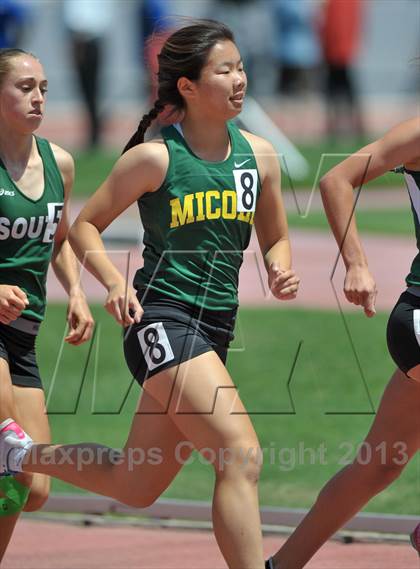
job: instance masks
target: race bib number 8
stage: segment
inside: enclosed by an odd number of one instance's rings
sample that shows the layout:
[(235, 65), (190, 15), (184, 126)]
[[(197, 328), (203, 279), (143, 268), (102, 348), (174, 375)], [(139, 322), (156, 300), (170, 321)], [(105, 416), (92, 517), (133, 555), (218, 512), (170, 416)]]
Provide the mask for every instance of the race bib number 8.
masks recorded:
[(257, 191), (258, 175), (256, 169), (246, 170), (237, 169), (233, 171), (237, 196), (237, 212), (255, 212)]
[(137, 334), (142, 351), (149, 370), (151, 371), (169, 361), (174, 360), (174, 355), (164, 328), (162, 322), (157, 322), (159, 323), (152, 324), (141, 330)]

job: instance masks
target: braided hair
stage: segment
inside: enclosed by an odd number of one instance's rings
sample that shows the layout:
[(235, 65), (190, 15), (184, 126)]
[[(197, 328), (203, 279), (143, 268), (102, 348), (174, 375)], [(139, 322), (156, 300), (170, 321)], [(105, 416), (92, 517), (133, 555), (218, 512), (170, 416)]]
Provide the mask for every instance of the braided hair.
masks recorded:
[(159, 68), (158, 73), (158, 97), (150, 111), (143, 116), (136, 131), (125, 146), (123, 153), (144, 141), (145, 133), (151, 124), (164, 109), (168, 105), (179, 111), (183, 110), (185, 106), (184, 100), (179, 91), (177, 86), (179, 78), (185, 77), (192, 81), (199, 79), (201, 72), (207, 61), (209, 53), (216, 43), (223, 41), (234, 41), (233, 33), (225, 24), (212, 20), (197, 20), (193, 24), (183, 27), (176, 31), (166, 40), (158, 57)]
[(164, 109), (165, 105), (161, 103), (159, 99), (157, 99), (154, 104), (154, 105), (150, 111), (144, 115), (140, 121), (136, 131), (127, 143), (123, 150), (122, 155), (131, 148), (139, 144), (144, 142), (145, 133), (151, 124)]

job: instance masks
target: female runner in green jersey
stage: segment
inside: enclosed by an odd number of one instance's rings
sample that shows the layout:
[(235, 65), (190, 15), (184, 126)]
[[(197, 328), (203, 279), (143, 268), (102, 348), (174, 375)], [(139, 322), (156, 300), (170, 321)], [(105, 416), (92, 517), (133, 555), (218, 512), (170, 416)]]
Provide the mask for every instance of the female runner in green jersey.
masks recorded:
[[(45, 409), (45, 399), (36, 359), (35, 339), (45, 311), (47, 271), (50, 263), (69, 296), (68, 321), (70, 329), (65, 341), (76, 346), (90, 338), (93, 323), (85, 297), (80, 288), (77, 262), (67, 239), (69, 226), (68, 213), (68, 202), (74, 174), (73, 160), (67, 152), (46, 140), (33, 135), (43, 120), (47, 82), (41, 63), (33, 55), (17, 49), (1, 49), (0, 54), (0, 424), (9, 417), (15, 417), (35, 441), (50, 440), (48, 419)], [(49, 479), (42, 474), (0, 477), (0, 562), (5, 551), (22, 507), (30, 511), (39, 509), (48, 497)]]
[[(56, 460), (64, 447), (34, 446), (24, 470), (48, 473), (81, 487), (139, 507), (149, 506), (163, 493), (195, 448), (211, 461), (214, 470), (213, 527), (220, 548), (229, 568), (260, 569), (264, 566), (257, 491), (261, 455), (257, 436), (224, 363), (234, 324), (236, 310), (238, 273), (254, 222), (272, 294), (280, 300), (295, 298), (299, 280), (292, 269), (286, 219), (280, 191), (280, 163), (272, 146), (267, 141), (240, 130), (229, 121), (241, 112), (246, 90), (246, 74), (231, 31), (219, 22), (205, 21), (178, 30), (165, 43), (159, 56), (158, 99), (150, 113), (146, 114), (111, 174), (84, 208), (71, 231), (71, 243), (82, 260), (88, 251), (100, 251), (86, 257), (86, 266), (108, 290), (106, 308), (125, 329), (124, 348), (129, 369), (144, 389), (120, 463), (101, 460), (82, 469), (70, 464), (58, 465)], [(110, 262), (99, 235), (116, 217), (137, 200), (145, 231), (144, 267), (136, 274), (133, 290)], [(142, 144), (144, 133), (154, 118), (168, 106), (180, 112), (179, 123), (162, 130), (162, 138)], [(133, 449), (154, 450), (157, 456), (129, 469), (129, 456)], [(25, 448), (5, 467), (19, 469)], [(5, 447), (13, 434), (5, 432), (3, 438)], [(85, 446), (64, 446), (72, 453)], [(104, 447), (92, 444), (89, 448), (104, 453)]]

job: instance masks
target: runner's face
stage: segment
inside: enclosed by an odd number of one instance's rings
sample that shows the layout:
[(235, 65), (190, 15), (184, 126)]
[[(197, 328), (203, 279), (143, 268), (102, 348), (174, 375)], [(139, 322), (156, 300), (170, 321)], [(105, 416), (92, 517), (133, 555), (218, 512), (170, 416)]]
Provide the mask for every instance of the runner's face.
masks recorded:
[(247, 84), (247, 80), (240, 54), (235, 44), (230, 41), (224, 41), (216, 44), (210, 51), (206, 65), (202, 69), (199, 80), (195, 82), (198, 104), (203, 105), (203, 109), (206, 114), (211, 114), (227, 120), (236, 116), (241, 112), (244, 100)]
[(45, 99), (47, 88), (47, 81), (41, 63), (36, 59), (29, 55), (22, 55), (13, 58), (11, 61), (11, 69), (4, 79), (0, 89), (0, 121), (4, 122), (18, 132), (25, 133), (30, 133), (37, 129), (41, 123), (44, 113)]

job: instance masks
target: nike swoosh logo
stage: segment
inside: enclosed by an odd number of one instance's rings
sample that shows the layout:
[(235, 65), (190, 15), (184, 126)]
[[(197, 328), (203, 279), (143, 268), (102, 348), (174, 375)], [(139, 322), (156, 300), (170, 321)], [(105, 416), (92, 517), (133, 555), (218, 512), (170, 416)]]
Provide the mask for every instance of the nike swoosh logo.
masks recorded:
[(248, 159), (240, 163), (238, 163), (234, 162), (234, 164), (235, 168), (239, 168), (241, 167), (251, 160), (252, 159)]

